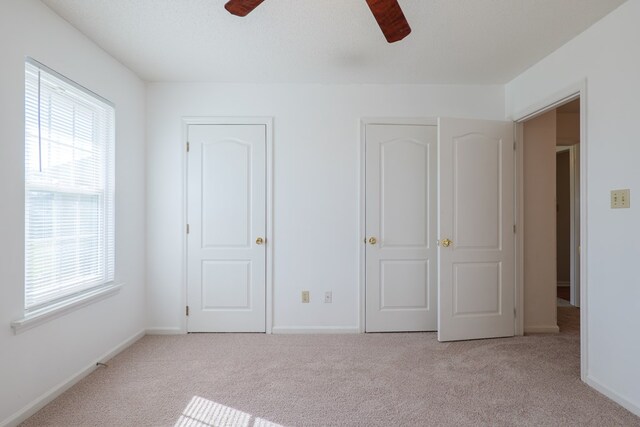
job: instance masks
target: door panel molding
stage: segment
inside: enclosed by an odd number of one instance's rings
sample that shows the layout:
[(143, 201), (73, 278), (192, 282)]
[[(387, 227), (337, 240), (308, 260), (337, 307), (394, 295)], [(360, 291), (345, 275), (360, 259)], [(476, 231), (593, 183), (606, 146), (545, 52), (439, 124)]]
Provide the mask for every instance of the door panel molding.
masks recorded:
[[(232, 117), (214, 116), (192, 117), (194, 116), (182, 117), (182, 137), (180, 141), (180, 149), (182, 153), (182, 207), (183, 205), (181, 222), (184, 226), (182, 230), (186, 230), (187, 216), (187, 192), (188, 155), (187, 151), (188, 131), (190, 125), (265, 125), (266, 160), (265, 169), (266, 203), (266, 234), (265, 251), (266, 257), (265, 264), (266, 268), (265, 277), (266, 282), (265, 307), (265, 330), (268, 335), (273, 332), (273, 247), (274, 243), (273, 230), (273, 117), (263, 116), (238, 116)], [(187, 318), (185, 310), (187, 303), (187, 267), (188, 263), (187, 254), (187, 233), (185, 232), (182, 241), (182, 277), (180, 310), (183, 314), (181, 318), (180, 333), (187, 333)]]

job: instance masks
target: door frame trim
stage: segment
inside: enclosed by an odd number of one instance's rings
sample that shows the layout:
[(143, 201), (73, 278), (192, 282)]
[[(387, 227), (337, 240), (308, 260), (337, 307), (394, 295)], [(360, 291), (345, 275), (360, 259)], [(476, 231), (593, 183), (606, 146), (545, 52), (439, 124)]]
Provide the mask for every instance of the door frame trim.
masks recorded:
[[(265, 277), (266, 281), (265, 288), (265, 333), (271, 334), (273, 327), (273, 246), (274, 242), (273, 231), (273, 117), (235, 116), (230, 117), (220, 116), (208, 116), (204, 117), (182, 117), (182, 135), (181, 144), (183, 177), (182, 188), (182, 202), (183, 206), (182, 215), (182, 222), (186, 228), (187, 214), (187, 179), (188, 169), (186, 145), (188, 138), (188, 125), (265, 125), (266, 157), (266, 227), (265, 262), (266, 268)], [(182, 262), (181, 311), (187, 304), (187, 256), (187, 234), (184, 233), (182, 241)], [(180, 332), (187, 334), (187, 315), (182, 310)]]
[(588, 259), (588, 232), (587, 228), (588, 214), (587, 207), (588, 173), (587, 169), (588, 151), (587, 118), (587, 80), (583, 79), (571, 85), (532, 104), (528, 107), (512, 115), (515, 125), (514, 134), (516, 142), (516, 213), (517, 217), (516, 250), (516, 335), (523, 335), (524, 331), (523, 311), (524, 307), (524, 277), (523, 260), (524, 238), (523, 234), (524, 214), (523, 210), (524, 202), (523, 169), (524, 164), (523, 149), (523, 126), (524, 122), (556, 108), (561, 105), (578, 98), (580, 99), (580, 148), (579, 155), (580, 181), (579, 185), (580, 201), (580, 309), (580, 369), (582, 381), (587, 382), (588, 368), (588, 280), (586, 259)]
[(360, 160), (359, 169), (359, 177), (360, 181), (359, 190), (359, 228), (358, 245), (359, 271), (359, 293), (358, 297), (359, 309), (358, 324), (357, 328), (360, 333), (364, 333), (366, 325), (366, 268), (365, 264), (366, 258), (366, 245), (363, 243), (366, 235), (365, 213), (366, 207), (366, 125), (401, 125), (438, 126), (437, 118), (431, 117), (363, 117), (359, 119), (360, 133), (360, 137), (359, 156)]

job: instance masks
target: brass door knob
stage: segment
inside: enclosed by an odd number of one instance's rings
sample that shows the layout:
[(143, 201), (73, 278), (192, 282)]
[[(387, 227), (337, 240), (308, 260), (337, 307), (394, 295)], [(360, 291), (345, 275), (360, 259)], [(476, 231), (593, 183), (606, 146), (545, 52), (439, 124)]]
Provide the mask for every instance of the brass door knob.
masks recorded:
[(256, 240), (256, 244), (260, 245), (264, 244), (265, 241), (266, 240), (261, 237), (258, 237)]
[(371, 237), (368, 239), (368, 243), (372, 245), (375, 245), (377, 243), (377, 239), (375, 237)]
[(442, 239), (440, 243), (442, 247), (448, 247), (453, 243), (450, 239), (446, 238), (444, 239)]

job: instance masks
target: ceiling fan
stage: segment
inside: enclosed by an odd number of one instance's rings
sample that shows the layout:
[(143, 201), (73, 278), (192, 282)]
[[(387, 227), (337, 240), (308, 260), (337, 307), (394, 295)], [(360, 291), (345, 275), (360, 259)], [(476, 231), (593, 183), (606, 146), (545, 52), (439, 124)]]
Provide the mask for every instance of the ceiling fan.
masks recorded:
[[(366, 0), (368, 5), (389, 44), (390, 43), (396, 42), (406, 37), (412, 31), (397, 0)], [(225, 5), (225, 9), (234, 15), (243, 17), (247, 15), (265, 0), (229, 0)]]

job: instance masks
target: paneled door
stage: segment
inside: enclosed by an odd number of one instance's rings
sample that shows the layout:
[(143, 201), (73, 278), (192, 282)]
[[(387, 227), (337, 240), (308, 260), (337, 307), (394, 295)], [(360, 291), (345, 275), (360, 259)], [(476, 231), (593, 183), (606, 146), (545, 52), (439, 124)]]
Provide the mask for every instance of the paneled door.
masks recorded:
[(366, 235), (364, 239), (365, 251), (365, 332), (416, 331), (430, 331), (436, 329), (436, 277), (436, 212), (436, 156), (437, 126), (416, 125), (367, 124), (365, 128), (365, 227)]
[(187, 219), (188, 225), (187, 266), (188, 332), (265, 332), (266, 270), (266, 127), (262, 125), (207, 125), (188, 125)]
[(515, 291), (514, 164), (515, 159), (513, 123), (455, 119), (439, 119), (439, 243), (438, 340), (444, 341), (513, 336), (515, 332), (514, 295)]

